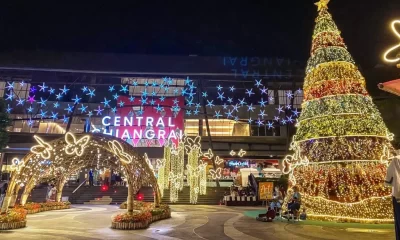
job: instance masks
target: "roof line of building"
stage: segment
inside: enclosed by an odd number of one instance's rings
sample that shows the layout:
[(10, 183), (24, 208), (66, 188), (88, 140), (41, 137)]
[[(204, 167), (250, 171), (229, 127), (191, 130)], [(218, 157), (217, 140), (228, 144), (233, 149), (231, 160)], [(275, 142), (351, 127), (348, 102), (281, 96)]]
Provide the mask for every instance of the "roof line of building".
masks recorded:
[[(152, 72), (118, 71), (104, 71), (84, 69), (80, 70), (72, 69), (62, 69), (46, 68), (24, 67), (0, 67), (0, 70), (10, 70), (29, 71), (33, 71), (54, 72), (77, 73), (103, 74), (132, 75), (149, 75), (172, 76), (227, 76), (232, 77), (236, 75), (233, 73), (189, 73), (167, 72)], [(258, 76), (262, 77), (274, 77), (274, 74), (260, 75)], [(297, 75), (280, 75), (280, 77), (294, 77)]]

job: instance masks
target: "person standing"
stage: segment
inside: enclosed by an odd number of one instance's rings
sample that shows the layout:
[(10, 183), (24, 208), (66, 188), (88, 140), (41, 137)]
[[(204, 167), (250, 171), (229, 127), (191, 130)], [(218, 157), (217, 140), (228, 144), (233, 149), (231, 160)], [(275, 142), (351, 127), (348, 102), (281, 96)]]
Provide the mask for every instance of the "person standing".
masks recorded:
[(93, 179), (94, 181), (93, 171), (94, 170), (90, 169), (89, 174), (89, 185), (92, 186), (93, 186)]
[(111, 175), (111, 186), (114, 186), (116, 182), (116, 174), (113, 172)]
[(53, 185), (52, 184), (51, 195), (51, 201), (56, 201), (56, 197), (57, 191), (56, 187)]
[(52, 185), (48, 184), (46, 194), (46, 202), (50, 200), (51, 194), (50, 194), (52, 187)]
[(395, 152), (399, 155), (392, 159), (387, 169), (387, 172), (385, 181), (385, 185), (387, 186), (391, 186), (392, 188), (392, 199), (394, 215), (395, 225), (396, 240), (400, 240), (400, 202), (399, 204), (400, 198), (400, 162), (399, 149)]
[(47, 195), (47, 201), (55, 201), (56, 193), (56, 189), (54, 185), (52, 184), (50, 184), (48, 190), (49, 188)]
[(8, 187), (8, 183), (6, 182), (8, 181), (4, 182), (2, 186), (0, 188), (0, 210), (2, 206), (2, 204), (3, 203)]
[(110, 170), (108, 169), (106, 169), (104, 175), (105, 176), (104, 179), (104, 185), (105, 185), (109, 186), (110, 180)]

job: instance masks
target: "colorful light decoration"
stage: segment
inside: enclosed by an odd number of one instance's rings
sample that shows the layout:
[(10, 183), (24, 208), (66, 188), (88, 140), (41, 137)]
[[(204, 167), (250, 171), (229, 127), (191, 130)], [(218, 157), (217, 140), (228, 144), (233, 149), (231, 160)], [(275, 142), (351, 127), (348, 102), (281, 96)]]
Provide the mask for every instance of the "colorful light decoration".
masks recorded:
[(173, 168), (176, 169), (176, 174), (178, 174), (181, 176), (180, 181), (179, 188), (180, 192), (183, 188), (184, 180), (183, 178), (184, 172), (184, 158), (185, 160), (184, 154), (185, 148), (184, 143), (183, 141), (179, 141), (177, 150), (178, 154), (177, 160), (176, 163), (173, 164), (177, 166)]
[(39, 137), (35, 135), (34, 136), (35, 140), (40, 144), (38, 145), (36, 145), (30, 148), (31, 152), (39, 155), (44, 159), (49, 159), (51, 156), (51, 151), (53, 150), (52, 146)]
[(165, 159), (157, 159), (156, 162), (156, 167), (158, 174), (157, 181), (160, 191), (161, 197), (163, 197), (164, 193), (164, 185), (165, 187), (164, 177)]
[[(45, 82), (37, 87), (31, 86), (31, 93), (39, 92), (40, 97), (35, 100), (35, 95), (31, 96), (26, 99), (15, 98), (13, 91), (15, 82), (9, 83), (4, 89), (9, 89), (9, 93), (6, 93), (7, 99), (12, 102), (7, 110), (10, 113), (18, 108), (13, 108), (15, 105), (24, 107), (25, 104), (32, 104), (36, 101), (40, 104), (37, 107), (37, 113), (33, 114), (33, 110), (29, 112), (31, 116), (26, 116), (31, 118), (36, 116), (42, 119), (50, 118), (61, 123), (65, 123), (63, 119), (56, 117), (65, 115), (73, 112), (74, 106), (59, 109), (63, 104), (54, 101), (61, 101), (63, 97), (73, 90), (64, 85), (57, 93), (55, 87), (47, 86)], [(95, 86), (83, 86), (78, 92), (74, 91), (72, 97), (74, 104), (78, 104), (82, 107), (77, 107), (81, 114), (85, 113), (88, 118), (93, 117), (95, 112), (97, 117), (108, 111), (117, 112), (117, 107), (123, 107), (128, 104), (118, 98), (121, 96), (129, 96), (130, 104), (138, 104), (133, 102), (136, 97), (129, 94), (128, 87), (135, 87), (139, 86), (138, 82), (130, 80), (131, 86), (128, 84), (107, 86), (115, 101), (104, 98), (105, 102), (101, 102), (102, 106), (93, 107), (91, 98), (95, 97)], [(224, 107), (224, 111), (213, 109), (216, 114), (212, 116), (216, 119), (226, 118), (234, 120), (236, 123), (240, 120), (237, 113), (241, 107), (245, 107), (249, 111), (254, 112), (255, 108), (246, 98), (236, 99), (234, 95), (230, 97), (225, 96), (230, 92), (235, 91), (235, 86), (231, 86), (226, 92), (223, 92), (224, 88), (220, 85), (218, 88), (219, 99)], [(160, 112), (164, 111), (163, 106), (159, 106), (165, 99), (164, 94), (168, 93), (168, 89), (171, 88), (174, 82), (170, 77), (168, 81), (159, 81), (155, 80), (151, 83), (145, 83), (141, 98), (141, 105), (152, 105), (157, 106), (156, 110)], [(197, 93), (195, 83), (190, 79), (184, 81), (184, 85), (179, 88), (175, 87), (173, 95), (178, 96), (185, 96), (185, 106), (194, 108), (184, 110), (185, 114), (198, 115), (202, 113), (200, 109), (201, 105), (194, 97)], [(246, 95), (251, 97), (258, 91), (266, 95), (267, 100), (261, 99), (260, 103), (261, 107), (266, 107), (269, 98), (272, 104), (273, 96), (269, 96), (268, 88), (265, 87), (261, 79), (255, 81), (254, 88), (247, 89)], [(47, 101), (51, 102), (58, 111), (53, 111), (51, 115), (47, 114), (49, 110), (47, 105)], [(214, 99), (206, 99), (208, 107), (214, 108), (216, 106)], [(176, 103), (172, 108), (173, 114), (178, 114), (182, 110)], [(287, 116), (289, 120), (281, 121), (287, 123), (294, 122), (293, 120), (297, 115)], [(265, 110), (260, 109), (261, 118), (265, 117)], [(274, 118), (275, 124), (279, 123), (280, 119)], [(207, 92), (204, 92), (204, 97), (208, 97)], [(21, 82), (21, 87), (25, 84)], [(249, 119), (249, 123), (254, 122)], [(259, 126), (264, 126), (263, 122)], [(156, 86), (159, 90), (155, 90)], [(138, 113), (139, 116), (142, 109)], [(15, 99), (15, 104), (12, 103)]]
[(178, 201), (179, 193), (180, 189), (181, 191), (183, 187), (184, 165), (184, 145), (183, 141), (179, 141), (178, 146), (171, 149), (171, 168), (169, 176), (170, 190), (170, 202), (174, 202)]
[(149, 158), (148, 157), (147, 153), (145, 153), (144, 156), (145, 161), (147, 164), (149, 168), (153, 174), (155, 176), (156, 176), (154, 168)]
[(199, 194), (202, 195), (206, 195), (207, 183), (207, 171), (206, 171), (208, 163), (201, 161), (200, 159), (198, 168), (199, 182)]
[(164, 178), (163, 183), (164, 181), (164, 189), (169, 189), (169, 174), (171, 170), (171, 152), (173, 147), (171, 142), (169, 140), (164, 146), (164, 158), (163, 158), (165, 163), (164, 166), (163, 176), (160, 176), (159, 174), (159, 178), (163, 177)]
[(22, 161), (18, 158), (14, 158), (10, 161), (12, 162), (11, 169), (11, 171), (17, 171), (15, 172), (19, 173), (25, 165), (24, 161)]
[(224, 161), (224, 159), (223, 159), (218, 156), (216, 156), (215, 161), (216, 164), (219, 165), (223, 163)]
[(188, 158), (188, 163), (186, 167), (187, 168), (188, 176), (187, 176), (189, 187), (190, 185), (190, 203), (195, 204), (197, 203), (198, 195), (200, 191), (199, 184), (199, 173), (198, 169), (199, 165), (199, 157), (202, 156), (201, 151), (201, 137), (199, 136), (196, 137), (192, 139), (192, 138), (186, 136), (184, 140), (185, 140), (185, 150), (187, 154)]
[(222, 176), (222, 168), (218, 167), (216, 170), (212, 169), (209, 170), (209, 172), (211, 175), (212, 179), (217, 180), (215, 179), (220, 179)]
[[(387, 56), (389, 55), (396, 50), (400, 50), (400, 44), (400, 43), (390, 48), (383, 54), (383, 58), (385, 61), (393, 63), (396, 62), (400, 61), (400, 51), (397, 54), (395, 58), (391, 58)], [(391, 27), (392, 31), (399, 39), (400, 41), (400, 33), (396, 28), (396, 24), (400, 24), (400, 20), (394, 20), (393, 22), (392, 20)]]
[(238, 151), (238, 156), (241, 157), (243, 157), (246, 153), (247, 152), (242, 149), (240, 149), (239, 153)]
[(121, 161), (127, 164), (132, 162), (133, 160), (132, 156), (125, 152), (123, 147), (122, 146), (118, 141), (114, 140), (110, 141), (108, 141), (108, 145), (113, 152), (116, 156), (119, 156), (120, 161)]
[(317, 3), (318, 9), (318, 15), (314, 31), (311, 55), (307, 65), (304, 86), (304, 101), (302, 105), (303, 109), (296, 127), (297, 131), (290, 146), (294, 153), (285, 157), (283, 161), (283, 173), (288, 173), (291, 186), (298, 185), (302, 198), (302, 207), (306, 208), (308, 216), (312, 219), (335, 221), (366, 222), (393, 222), (393, 214), (391, 205), (390, 190), (383, 185), (387, 162), (391, 155), (392, 147), (389, 142), (394, 138), (386, 127), (377, 109), (365, 89), (365, 80), (357, 68), (341, 37), (338, 29), (327, 9), (328, 0), (322, 0)]
[(87, 145), (89, 143), (90, 137), (89, 135), (84, 136), (78, 140), (76, 139), (75, 135), (70, 132), (67, 132), (65, 136), (65, 140), (67, 144), (67, 145), (65, 148), (65, 153), (69, 155), (70, 155), (74, 154), (78, 156), (82, 156)]
[[(75, 148), (87, 135), (74, 140), (71, 135), (67, 138), (63, 137), (54, 140), (50, 142), (46, 142), (35, 135), (35, 139), (40, 143), (32, 149), (35, 151), (30, 152), (21, 160), (16, 158), (12, 160), (12, 173), (6, 199), (11, 199), (3, 207), (2, 211), (7, 211), (8, 206), (13, 206), (16, 198), (13, 200), (12, 195), (19, 192), (21, 187), (25, 185), (24, 191), (21, 196), (20, 204), (24, 204), (32, 189), (41, 179), (48, 178), (55, 178), (54, 183), (58, 191), (56, 201), (61, 201), (63, 187), (69, 177), (77, 171), (88, 166), (92, 167), (97, 160), (98, 169), (102, 166), (111, 166), (120, 171), (128, 178), (129, 186), (133, 189), (128, 192), (128, 197), (132, 202), (135, 194), (141, 187), (144, 184), (152, 186), (155, 193), (155, 204), (158, 205), (160, 200), (157, 181), (150, 167), (144, 158), (140, 157), (132, 147), (127, 148), (122, 140), (107, 140), (111, 138), (106, 136), (93, 135), (85, 148), (85, 154), (78, 156), (80, 151), (71, 150), (71, 154), (66, 154), (65, 149), (70, 147)], [(127, 164), (121, 161), (120, 155), (125, 155), (130, 157), (134, 162)], [(45, 150), (52, 153), (46, 155)], [(103, 161), (99, 161), (101, 155)], [(119, 142), (117, 144), (113, 141)]]
[(173, 203), (177, 202), (178, 201), (178, 197), (180, 184), (180, 180), (182, 177), (183, 176), (179, 174), (175, 176), (173, 172), (170, 172), (169, 177), (169, 183), (171, 184), (170, 195), (170, 202)]
[(202, 155), (208, 159), (212, 159), (214, 155), (213, 154), (212, 150), (210, 149), (208, 149), (208, 151)]

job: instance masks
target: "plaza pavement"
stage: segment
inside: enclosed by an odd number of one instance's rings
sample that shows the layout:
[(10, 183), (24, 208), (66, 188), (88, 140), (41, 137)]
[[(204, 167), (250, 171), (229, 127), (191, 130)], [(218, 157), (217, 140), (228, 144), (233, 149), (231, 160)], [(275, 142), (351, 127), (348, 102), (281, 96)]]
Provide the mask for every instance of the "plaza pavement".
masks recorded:
[(292, 240), (301, 240), (305, 239), (318, 240), (333, 240), (337, 239), (344, 240), (350, 239), (375, 240), (390, 240), (395, 239), (393, 229), (374, 230), (370, 229), (352, 229), (332, 227), (306, 225), (284, 221), (276, 221), (272, 223), (260, 222), (243, 215), (244, 211), (256, 209), (247, 207), (204, 206), (196, 205), (178, 205), (172, 206), (172, 218), (153, 223), (148, 229), (127, 231), (110, 229), (110, 220), (112, 215), (122, 211), (117, 206), (105, 205), (73, 205), (71, 209), (45, 212), (29, 215), (26, 228), (7, 231), (0, 231), (0, 240), (12, 239), (65, 240), (72, 239), (76, 240), (85, 239), (89, 240), (106, 239), (133, 239), (137, 240), (152, 239), (162, 239), (171, 240), (178, 239), (189, 240), (205, 239), (226, 240), (230, 239), (237, 240), (249, 240), (264, 239), (273, 240), (277, 239)]

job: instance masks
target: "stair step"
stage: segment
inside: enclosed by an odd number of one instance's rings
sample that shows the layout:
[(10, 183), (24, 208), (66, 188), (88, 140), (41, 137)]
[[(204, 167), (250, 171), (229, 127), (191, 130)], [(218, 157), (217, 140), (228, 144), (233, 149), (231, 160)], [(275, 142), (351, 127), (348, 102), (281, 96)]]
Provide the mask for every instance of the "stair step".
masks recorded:
[(85, 202), (82, 204), (88, 204), (97, 205), (95, 204), (102, 205), (108, 205), (112, 202), (112, 198), (109, 197), (111, 196), (104, 196), (101, 198), (97, 198), (93, 200), (88, 201), (90, 202)]

